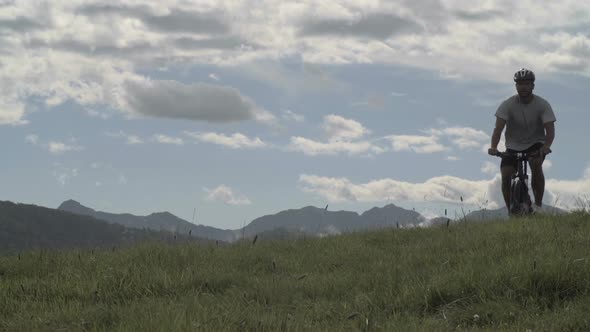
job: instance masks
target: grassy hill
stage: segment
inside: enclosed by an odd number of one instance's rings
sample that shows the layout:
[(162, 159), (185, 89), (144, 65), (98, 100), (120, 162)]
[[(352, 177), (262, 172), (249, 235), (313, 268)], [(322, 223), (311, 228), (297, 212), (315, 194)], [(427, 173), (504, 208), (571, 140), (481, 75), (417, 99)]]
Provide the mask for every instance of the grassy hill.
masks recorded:
[(257, 330), (322, 330), (341, 331), (350, 330), (443, 331), (448, 330), (571, 331), (590, 330), (590, 320), (587, 313), (590, 302), (590, 217), (587, 213), (479, 223), (460, 223), (425, 229), (395, 229), (330, 237), (258, 242), (243, 241), (231, 246), (143, 245), (114, 251), (33, 251), (18, 255), (0, 256), (0, 331), (87, 330), (124, 331), (154, 330), (179, 331)]

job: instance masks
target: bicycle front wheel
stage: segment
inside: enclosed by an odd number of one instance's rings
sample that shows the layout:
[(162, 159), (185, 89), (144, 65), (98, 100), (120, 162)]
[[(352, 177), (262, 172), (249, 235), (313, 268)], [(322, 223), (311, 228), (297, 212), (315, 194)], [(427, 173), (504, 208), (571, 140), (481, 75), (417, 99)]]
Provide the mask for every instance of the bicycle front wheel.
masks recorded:
[(511, 214), (518, 215), (523, 215), (531, 213), (532, 211), (531, 201), (527, 185), (523, 181), (517, 180), (513, 183), (511, 190)]

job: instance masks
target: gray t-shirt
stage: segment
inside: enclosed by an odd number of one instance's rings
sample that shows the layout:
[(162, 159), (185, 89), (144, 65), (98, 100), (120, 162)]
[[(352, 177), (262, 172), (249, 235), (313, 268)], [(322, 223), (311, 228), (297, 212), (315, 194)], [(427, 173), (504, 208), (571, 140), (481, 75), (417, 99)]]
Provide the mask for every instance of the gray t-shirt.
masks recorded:
[(550, 104), (544, 99), (537, 95), (533, 95), (533, 98), (529, 104), (522, 103), (518, 95), (514, 95), (505, 100), (499, 107), (495, 115), (500, 118), (506, 120), (506, 130), (505, 134), (506, 148), (520, 151), (525, 150), (536, 143), (545, 143), (545, 135), (544, 124), (550, 122), (556, 121), (554, 113)]

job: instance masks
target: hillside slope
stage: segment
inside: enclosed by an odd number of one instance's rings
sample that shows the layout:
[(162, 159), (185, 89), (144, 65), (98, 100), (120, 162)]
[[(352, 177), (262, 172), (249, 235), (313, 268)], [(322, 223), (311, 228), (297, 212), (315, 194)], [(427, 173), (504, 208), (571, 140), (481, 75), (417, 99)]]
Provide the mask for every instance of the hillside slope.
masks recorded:
[(590, 302), (590, 256), (590, 216), (585, 213), (557, 217), (549, 216), (477, 223), (452, 223), (447, 227), (390, 229), (320, 238), (260, 242), (242, 241), (235, 245), (203, 249), (196, 246), (145, 245), (116, 251), (91, 252), (30, 253), (17, 257), (0, 256), (0, 302), (0, 330), (28, 331), (41, 330), (126, 330), (215, 331), (222, 330), (419, 331), (589, 331), (590, 327), (587, 312)]

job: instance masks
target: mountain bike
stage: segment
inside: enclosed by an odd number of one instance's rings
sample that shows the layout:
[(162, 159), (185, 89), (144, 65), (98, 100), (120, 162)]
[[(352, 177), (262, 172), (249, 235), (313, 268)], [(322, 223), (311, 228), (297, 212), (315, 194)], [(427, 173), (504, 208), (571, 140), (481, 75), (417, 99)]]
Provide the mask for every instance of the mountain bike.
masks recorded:
[(531, 198), (529, 193), (528, 176), (528, 166), (529, 158), (538, 156), (541, 152), (540, 151), (528, 152), (512, 152), (506, 151), (504, 152), (499, 152), (495, 155), (499, 157), (515, 158), (517, 162), (517, 168), (516, 173), (512, 175), (511, 182), (509, 215), (518, 216), (523, 216), (530, 215), (533, 211)]

